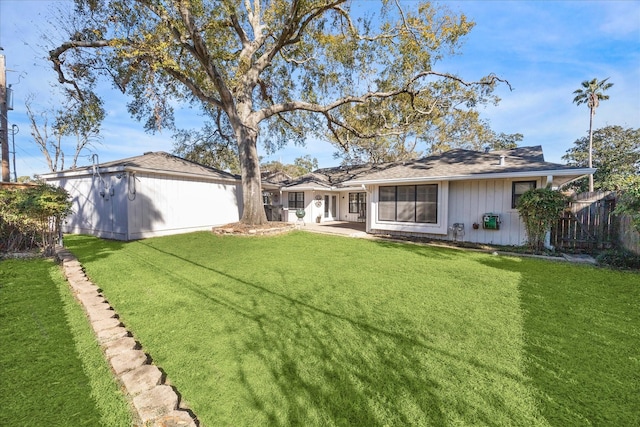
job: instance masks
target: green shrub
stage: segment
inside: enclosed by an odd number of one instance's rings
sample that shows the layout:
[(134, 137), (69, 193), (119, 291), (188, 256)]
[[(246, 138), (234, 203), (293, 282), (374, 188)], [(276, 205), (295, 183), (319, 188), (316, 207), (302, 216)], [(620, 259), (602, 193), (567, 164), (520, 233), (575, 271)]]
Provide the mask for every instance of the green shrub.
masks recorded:
[(610, 249), (600, 253), (596, 258), (598, 264), (604, 265), (621, 269), (636, 269), (640, 270), (640, 256), (629, 250), (625, 249)]
[(47, 254), (51, 253), (57, 240), (60, 220), (70, 212), (71, 206), (68, 193), (64, 189), (45, 184), (23, 188), (0, 190), (0, 252), (11, 252), (41, 248)]
[(554, 222), (560, 218), (561, 214), (567, 205), (567, 197), (558, 191), (553, 190), (549, 188), (539, 188), (526, 191), (519, 199), (516, 207), (524, 223), (528, 240), (528, 244), (534, 252), (541, 253), (544, 249), (544, 241), (546, 233)]

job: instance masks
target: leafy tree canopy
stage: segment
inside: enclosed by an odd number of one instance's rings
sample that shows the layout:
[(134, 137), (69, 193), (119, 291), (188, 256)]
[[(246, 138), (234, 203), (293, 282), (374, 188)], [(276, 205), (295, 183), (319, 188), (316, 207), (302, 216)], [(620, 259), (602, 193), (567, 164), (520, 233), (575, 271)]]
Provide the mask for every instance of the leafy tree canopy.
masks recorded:
[[(62, 170), (68, 167), (72, 169), (76, 168), (78, 159), (81, 153), (100, 140), (100, 127), (105, 115), (102, 100), (90, 92), (80, 100), (73, 91), (65, 91), (64, 101), (57, 107), (36, 111), (32, 105), (37, 95), (32, 94), (27, 97), (25, 104), (27, 115), (29, 119), (33, 140), (43, 155), (51, 172)], [(65, 163), (65, 159), (70, 156), (72, 161)]]
[(293, 164), (284, 164), (279, 161), (272, 161), (261, 164), (261, 170), (266, 173), (273, 174), (278, 172), (282, 172), (293, 178), (298, 177), (318, 169), (318, 162), (316, 158), (312, 158), (309, 154), (295, 159)]
[[(593, 131), (593, 165), (597, 170), (594, 175), (594, 188), (600, 190), (615, 190), (620, 177), (636, 175), (640, 174), (640, 129), (626, 128), (614, 125), (598, 129)], [(569, 165), (573, 166), (588, 167), (588, 157), (589, 137), (587, 136), (574, 141), (574, 145), (562, 158)], [(588, 182), (586, 178), (575, 183), (574, 189), (579, 192), (588, 191)]]
[(499, 101), (493, 93), (496, 84), (503, 80), (491, 75), (469, 81), (435, 68), (445, 55), (455, 54), (473, 25), (467, 18), (430, 3), (381, 0), (378, 11), (372, 12), (372, 3), (341, 0), (248, 0), (241, 2), (229, 0), (75, 0), (75, 13), (59, 19), (60, 27), (68, 31), (67, 40), (49, 52), (60, 82), (75, 88), (81, 99), (100, 75), (110, 77), (118, 88), (132, 95), (128, 110), (150, 129), (172, 126), (174, 100), (189, 104), (203, 111), (217, 128), (217, 133), (205, 132), (216, 140), (232, 137), (236, 144), (243, 184), (244, 209), (242, 221), (255, 224), (266, 221), (261, 199), (259, 159), (257, 153), (257, 136), (269, 148), (291, 143), (304, 143), (307, 137), (330, 138), (346, 152), (360, 141), (376, 138), (393, 140), (401, 136), (421, 135), (456, 114), (464, 116), (480, 105)]

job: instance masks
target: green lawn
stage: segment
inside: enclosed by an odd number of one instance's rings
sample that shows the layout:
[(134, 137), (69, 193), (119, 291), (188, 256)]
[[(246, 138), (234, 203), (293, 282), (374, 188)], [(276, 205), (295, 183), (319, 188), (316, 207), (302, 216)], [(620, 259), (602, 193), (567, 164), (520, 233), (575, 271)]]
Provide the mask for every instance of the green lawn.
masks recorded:
[(640, 275), (569, 264), (413, 245), (293, 232), (283, 236), (244, 238), (198, 233), (123, 243), (72, 235), (65, 240), (147, 352), (160, 365), (205, 426), (252, 426), (501, 425), (525, 426), (540, 425), (640, 425)]
[(72, 296), (67, 283), (63, 278), (59, 267), (50, 260), (37, 259), (33, 260), (0, 260), (0, 367), (0, 426), (104, 426), (115, 427), (132, 425), (130, 407), (115, 381), (91, 330), (84, 313)]

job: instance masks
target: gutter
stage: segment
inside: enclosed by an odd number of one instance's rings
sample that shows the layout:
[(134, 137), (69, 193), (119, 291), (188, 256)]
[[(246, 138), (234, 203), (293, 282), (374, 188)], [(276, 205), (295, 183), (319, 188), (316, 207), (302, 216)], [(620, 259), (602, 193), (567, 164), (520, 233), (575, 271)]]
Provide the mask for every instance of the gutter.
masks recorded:
[[(173, 171), (165, 171), (161, 170), (126, 166), (115, 166), (117, 167), (98, 168), (98, 172), (101, 174), (106, 174), (122, 172), (145, 173), (155, 175), (160, 175), (181, 177), (202, 179), (207, 181), (218, 182), (225, 182), (237, 184), (242, 180), (239, 178), (215, 177), (207, 175), (189, 173)], [(84, 176), (90, 176), (94, 175), (94, 168), (84, 168), (80, 170), (75, 170), (49, 173), (38, 175), (43, 179), (57, 179)]]
[(418, 177), (377, 179), (365, 180), (367, 179), (348, 181), (343, 184), (350, 186), (358, 186), (362, 184), (406, 183), (433, 181), (455, 181), (475, 179), (517, 178), (536, 176), (572, 176), (579, 175), (577, 179), (587, 175), (595, 173), (596, 168), (580, 168), (582, 169), (562, 170), (548, 170), (499, 173), (489, 173), (447, 176), (440, 176)]

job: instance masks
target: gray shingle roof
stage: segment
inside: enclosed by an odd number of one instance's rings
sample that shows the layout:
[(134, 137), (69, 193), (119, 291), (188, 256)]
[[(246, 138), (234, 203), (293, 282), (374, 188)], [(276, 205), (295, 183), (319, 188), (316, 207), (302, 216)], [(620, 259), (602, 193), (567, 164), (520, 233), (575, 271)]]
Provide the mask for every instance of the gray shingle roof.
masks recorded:
[[(459, 149), (454, 149), (438, 155), (434, 155), (411, 161), (379, 164), (370, 164), (319, 169), (296, 179), (284, 183), (284, 188), (312, 186), (316, 186), (328, 188), (337, 187), (358, 186), (362, 183), (400, 180), (469, 177), (475, 175), (520, 173), (555, 172), (564, 171), (565, 175), (575, 171), (578, 177), (585, 173), (583, 168), (564, 165), (545, 161), (541, 145), (511, 149), (487, 152)], [(504, 164), (500, 165), (502, 155)]]
[(374, 171), (380, 170), (390, 164), (365, 164), (363, 165), (348, 165), (329, 168), (318, 169), (302, 176), (288, 181), (284, 183), (285, 187), (315, 185), (328, 188), (333, 187), (342, 187), (343, 183), (366, 175)]
[[(156, 172), (162, 174), (166, 174), (177, 173), (203, 177), (210, 179), (239, 180), (240, 176), (217, 169), (199, 164), (161, 151), (156, 152), (147, 152), (142, 155), (108, 162), (100, 163), (99, 166), (101, 169), (112, 168), (118, 168), (137, 169)], [(94, 166), (88, 166), (60, 172), (63, 174), (66, 172), (91, 171)]]
[[(482, 152), (460, 149), (451, 150), (439, 155), (430, 156), (409, 162), (390, 164), (388, 166), (372, 172), (363, 177), (359, 177), (351, 181), (350, 184), (367, 181), (399, 180), (404, 179), (435, 178), (439, 177), (446, 178), (491, 174), (503, 174), (529, 172), (570, 171), (574, 170), (578, 173), (582, 168), (553, 163), (544, 161), (544, 157), (540, 146), (533, 147), (522, 147), (514, 149), (489, 152)], [(505, 156), (502, 165), (501, 156)]]

